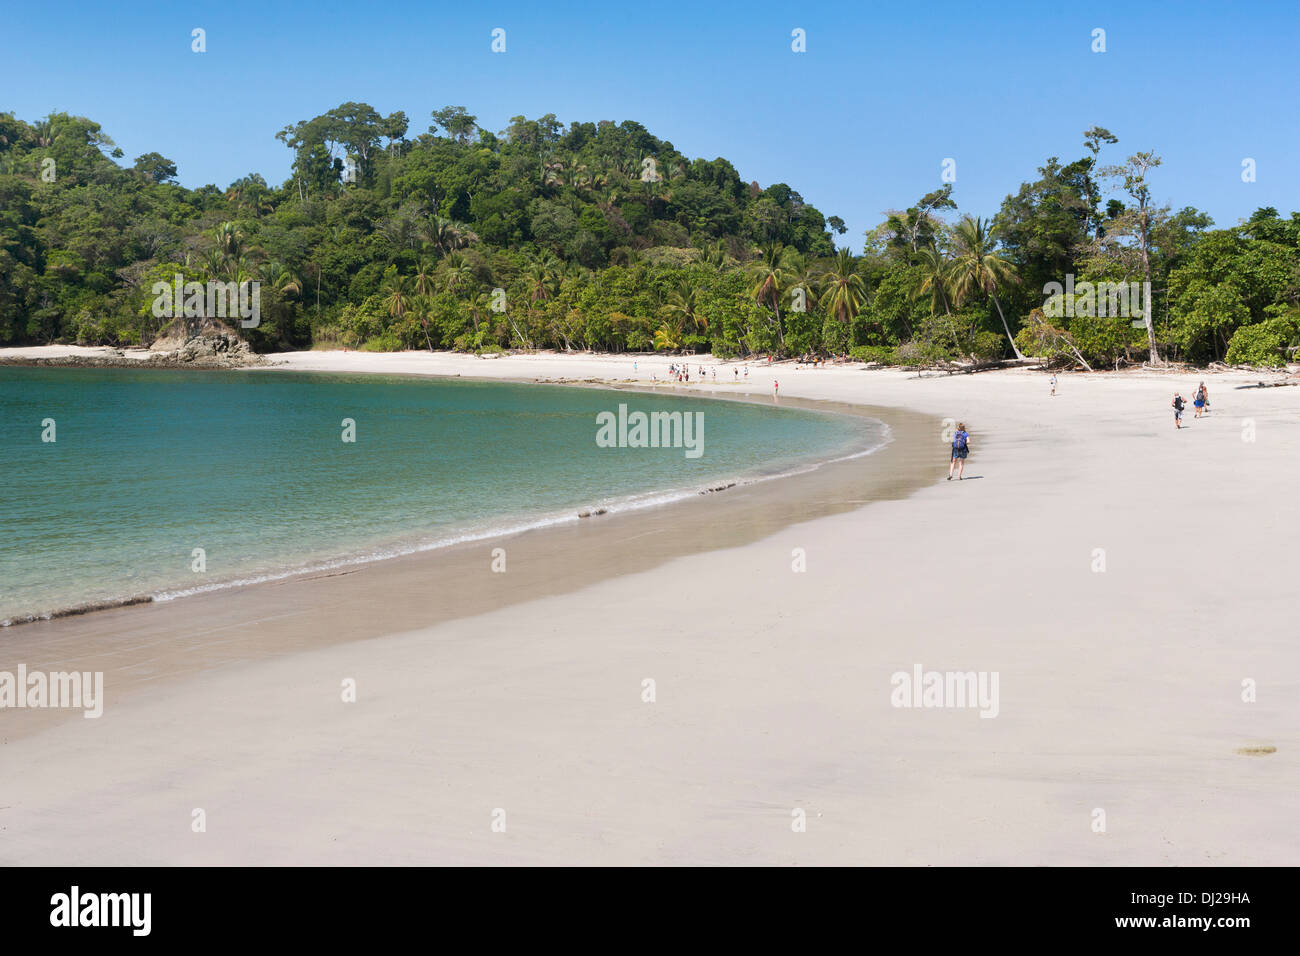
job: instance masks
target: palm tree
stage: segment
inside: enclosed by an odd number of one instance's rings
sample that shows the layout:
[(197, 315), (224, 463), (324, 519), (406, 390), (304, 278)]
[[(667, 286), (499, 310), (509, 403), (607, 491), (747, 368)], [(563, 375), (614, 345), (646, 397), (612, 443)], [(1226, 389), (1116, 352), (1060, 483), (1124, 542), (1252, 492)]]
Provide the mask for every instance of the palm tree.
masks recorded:
[(436, 217), (436, 223), (440, 224), (440, 240), (445, 251), (459, 250), (480, 239), (465, 223)]
[(680, 342), (675, 331), (670, 328), (665, 324), (660, 327), (654, 334), (653, 346), (656, 351), (663, 350), (675, 350), (680, 348)]
[(225, 266), (223, 257), (219, 249), (213, 248), (205, 251), (200, 258), (200, 260), (209, 279), (219, 279), (225, 271)]
[(49, 147), (53, 143), (54, 137), (53, 127), (49, 116), (38, 121), (32, 125), (36, 145), (41, 148)]
[[(554, 257), (546, 255), (541, 258), (530, 262), (523, 277), (526, 301), (530, 323), (533, 319), (535, 308), (541, 303), (545, 303), (554, 297), (558, 290), (560, 283), (558, 272), (559, 264)], [(531, 341), (525, 340), (526, 346), (531, 348)]]
[(700, 290), (684, 277), (678, 279), (673, 288), (669, 290), (663, 309), (676, 317), (678, 328), (684, 329), (689, 322), (698, 331), (708, 330), (708, 320), (698, 312), (700, 301)]
[(469, 228), (468, 224), (457, 222), (454, 225), (457, 248), (462, 248), (466, 247), (472, 243), (479, 241), (479, 236)]
[(228, 265), (228, 278), (242, 285), (253, 280), (253, 269), (248, 257), (241, 254)]
[(946, 315), (951, 315), (947, 297), (947, 291), (952, 265), (935, 246), (928, 246), (918, 250), (918, 263), (922, 269), (922, 280), (914, 295), (918, 298), (928, 293), (931, 297), (931, 315), (937, 315), (938, 308), (941, 304)]
[(865, 304), (866, 296), (866, 288), (863, 279), (854, 269), (854, 258), (848, 250), (842, 249), (837, 252), (833, 263), (825, 274), (822, 301), (829, 314), (849, 326)]
[(531, 303), (543, 302), (554, 296), (556, 281), (556, 260), (549, 255), (544, 258), (534, 261), (527, 267), (525, 274), (527, 293), (527, 300)]
[(991, 296), (1003, 324), (1005, 333), (1018, 360), (1024, 358), (1014, 340), (996, 294), (998, 284), (1020, 281), (1011, 262), (1001, 256), (996, 250), (997, 241), (996, 230), (981, 218), (966, 216), (954, 228), (954, 239), (957, 253), (952, 266), (951, 281), (958, 304), (964, 303), (972, 294), (979, 293)]
[(563, 161), (555, 161), (542, 161), (540, 168), (540, 179), (544, 191), (549, 192), (551, 187), (565, 184), (565, 166)]
[(443, 272), (444, 289), (453, 294), (457, 294), (463, 289), (472, 285), (475, 279), (474, 270), (462, 254), (453, 251), (443, 262), (441, 268)]
[[(303, 284), (300, 278), (290, 269), (280, 262), (272, 260), (259, 267), (260, 282), (264, 285), (277, 292), (285, 304), (300, 299), (303, 289)], [(286, 311), (292, 314), (291, 308)]]
[[(507, 323), (513, 331), (521, 346), (523, 346), (527, 349), (532, 349), (533, 343), (528, 341), (528, 338), (524, 338), (524, 333), (519, 331), (519, 326), (515, 322), (515, 316), (512, 316), (508, 307), (498, 310), (493, 307), (493, 311), (498, 313), (498, 315), (503, 316)], [(489, 276), (489, 285), (497, 286), (497, 282)], [(495, 305), (495, 288), (491, 297)], [(532, 308), (532, 302), (529, 302), (529, 308)], [(507, 285), (502, 282), (502, 286)], [(509, 298), (511, 297), (507, 297), (507, 303)]]
[(476, 346), (481, 346), (479, 319), (482, 313), (490, 311), (492, 302), (492, 295), (490, 291), (482, 290), (470, 301), (470, 309), (475, 328)]
[[(933, 244), (920, 249), (917, 254), (918, 264), (922, 271), (922, 280), (911, 298), (919, 298), (929, 293), (931, 300), (931, 316), (937, 316), (938, 308), (941, 304), (945, 313), (951, 321), (951, 313), (948, 302), (948, 290), (953, 266)], [(954, 345), (961, 349), (954, 325), (949, 320), (949, 328), (954, 340)]]
[(232, 280), (241, 267), (246, 267), (244, 239), (244, 234), (233, 222), (227, 221), (215, 226), (208, 235), (214, 245), (215, 257), (210, 254), (206, 257), (209, 268), (213, 275), (224, 275), (228, 280)]
[(434, 264), (425, 259), (418, 264), (414, 278), (414, 289), (417, 294), (423, 296), (431, 295), (434, 290)]
[(273, 261), (266, 264), (262, 269), (263, 280), (273, 289), (289, 299), (296, 298), (301, 295), (303, 286), (301, 280), (288, 268), (278, 261)]
[(391, 317), (402, 318), (411, 306), (412, 300), (407, 278), (396, 274), (388, 282), (382, 290), (386, 293), (382, 303)]
[(588, 166), (584, 164), (570, 165), (568, 183), (572, 188), (586, 190), (590, 188), (592, 180), (591, 172)]
[(433, 216), (421, 224), (421, 235), (432, 244), (437, 254), (443, 255), (455, 248), (454, 241), (453, 226), (451, 220), (440, 216)]
[(755, 299), (773, 310), (781, 348), (784, 349), (784, 334), (780, 311), (780, 300), (785, 288), (785, 278), (783, 270), (788, 260), (788, 253), (786, 248), (779, 244), (770, 244), (763, 247), (759, 259), (750, 265), (751, 275), (755, 281), (749, 293)]
[(236, 258), (242, 249), (244, 236), (241, 230), (232, 222), (226, 221), (213, 228), (212, 239), (223, 256), (227, 258)]
[(270, 191), (263, 177), (257, 174), (250, 174), (232, 183), (226, 192), (225, 197), (237, 210), (250, 212), (255, 218), (273, 210), (273, 205), (270, 200)]
[(434, 352), (429, 334), (429, 321), (434, 315), (434, 304), (432, 298), (426, 294), (419, 294), (411, 299), (409, 307), (410, 312), (421, 322), (427, 345), (430, 352)]
[(704, 249), (701, 260), (704, 263), (711, 266), (716, 269), (720, 270), (725, 266), (727, 255), (725, 240), (719, 239), (712, 244)]
[(809, 311), (817, 307), (821, 300), (822, 286), (824, 278), (824, 272), (803, 257), (794, 257), (793, 268), (789, 277), (789, 290), (793, 300), (794, 290), (802, 290), (804, 302), (804, 311)]

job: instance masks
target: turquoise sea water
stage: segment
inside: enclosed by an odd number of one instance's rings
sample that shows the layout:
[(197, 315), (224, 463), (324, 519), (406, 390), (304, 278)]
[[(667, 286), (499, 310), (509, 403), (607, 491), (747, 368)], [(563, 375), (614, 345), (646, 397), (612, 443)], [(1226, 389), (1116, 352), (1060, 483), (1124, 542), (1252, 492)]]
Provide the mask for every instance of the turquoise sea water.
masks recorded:
[[(559, 521), (574, 521), (579, 509), (647, 507), (697, 492), (711, 482), (775, 475), (878, 447), (885, 427), (868, 419), (751, 404), (592, 389), (404, 377), (287, 373), (0, 368), (0, 621), (15, 621), (85, 604), (148, 595), (160, 599), (339, 564), (367, 561)], [(631, 411), (703, 413), (702, 455), (688, 458), (685, 448), (598, 447), (597, 414), (617, 411), (621, 402)], [(355, 421), (355, 441), (344, 442), (344, 418)], [(200, 547), (206, 568), (193, 570)]]

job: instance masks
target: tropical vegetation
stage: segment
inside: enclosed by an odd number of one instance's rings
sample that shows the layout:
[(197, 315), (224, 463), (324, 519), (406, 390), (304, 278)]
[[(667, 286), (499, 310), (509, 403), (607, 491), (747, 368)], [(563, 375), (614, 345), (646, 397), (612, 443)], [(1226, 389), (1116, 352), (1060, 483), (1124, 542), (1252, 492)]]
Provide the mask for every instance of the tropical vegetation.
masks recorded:
[[(857, 253), (843, 246), (843, 220), (825, 215), (787, 184), (747, 182), (727, 159), (691, 159), (634, 121), (561, 124), (552, 113), (532, 121), (518, 115), (501, 133), (488, 132), (461, 106), (433, 110), (425, 132), (414, 133), (404, 112), (383, 115), (365, 103), (346, 103), (321, 116), (288, 125), (276, 136), (292, 153), (291, 176), (278, 186), (253, 172), (226, 186), (181, 187), (174, 162), (153, 151), (127, 164), (107, 133), (90, 119), (58, 112), (30, 123), (0, 112), (0, 344), (69, 342), (126, 346), (150, 343), (170, 320), (154, 315), (154, 283), (187, 280), (261, 284), (261, 323), (242, 332), (259, 351), (315, 347), (490, 350), (536, 348), (847, 356), (901, 364), (1034, 356), (1091, 366), (1157, 361), (1281, 363), (1300, 340), (1300, 214), (1265, 208), (1223, 229), (1190, 205), (1176, 211), (1157, 202), (1160, 156), (1143, 150), (1108, 165), (1101, 158), (1118, 138), (1099, 126), (1084, 133), (1080, 159), (1050, 158), (989, 217), (960, 210), (948, 183), (904, 209), (886, 211)], [(1149, 282), (1151, 293), (1140, 315), (1123, 318), (1047, 308), (1046, 289), (1070, 276), (1072, 284)]]

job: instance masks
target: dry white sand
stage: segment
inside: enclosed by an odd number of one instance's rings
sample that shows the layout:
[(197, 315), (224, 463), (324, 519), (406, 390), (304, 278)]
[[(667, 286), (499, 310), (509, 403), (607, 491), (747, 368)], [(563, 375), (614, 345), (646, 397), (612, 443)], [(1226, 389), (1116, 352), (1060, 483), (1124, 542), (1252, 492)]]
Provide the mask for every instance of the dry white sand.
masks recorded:
[(48, 345), (44, 346), (0, 347), (0, 357), (11, 359), (59, 359), (72, 357), (81, 358), (99, 358), (116, 357), (144, 359), (155, 353), (149, 350), (140, 348), (118, 349), (106, 346)]
[[(1260, 376), (1209, 375), (1213, 414), (1175, 432), (1169, 402), (1175, 387), (1188, 398), (1201, 375), (1064, 375), (1053, 399), (1044, 373), (1021, 371), (920, 378), (898, 371), (751, 365), (748, 388), (730, 383), (732, 365), (719, 365), (719, 390), (783, 394), (894, 406), (966, 421), (973, 437), (966, 482), (946, 482), (946, 445), (935, 430), (935, 483), (910, 497), (790, 527), (751, 545), (676, 559), (656, 569), (437, 626), (169, 680), (106, 709), (101, 720), (74, 719), (0, 746), (0, 863), (1123, 864), (1296, 864), (1300, 858), (1295, 809), (1300, 782), (1300, 649), (1296, 648), (1294, 467), (1300, 462), (1300, 388), (1235, 390)], [(288, 368), (542, 378), (664, 378), (668, 359), (545, 355), (492, 359), (426, 354), (304, 353), (288, 356)], [(999, 715), (983, 720), (976, 710), (891, 707), (891, 674), (923, 668), (998, 673)], [(343, 680), (356, 680), (357, 702), (341, 702)], [(206, 832), (192, 832), (192, 812), (206, 811)], [(792, 571), (794, 548), (806, 553), (806, 572)], [(643, 701), (643, 680), (654, 680), (655, 702)], [(1256, 700), (1243, 701), (1243, 681), (1254, 681)]]

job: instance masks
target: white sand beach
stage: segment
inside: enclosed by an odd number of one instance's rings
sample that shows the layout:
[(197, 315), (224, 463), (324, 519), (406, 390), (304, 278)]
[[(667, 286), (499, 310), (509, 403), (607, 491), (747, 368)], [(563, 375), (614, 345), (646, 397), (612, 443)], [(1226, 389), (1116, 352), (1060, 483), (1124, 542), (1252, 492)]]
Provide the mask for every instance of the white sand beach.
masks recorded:
[[(1296, 865), (1300, 851), (1293, 813), (1300, 784), (1300, 657), (1295, 624), (1294, 468), (1300, 461), (1300, 388), (1237, 389), (1279, 375), (1177, 373), (1063, 374), (1053, 398), (1044, 371), (1018, 370), (952, 376), (846, 366), (809, 369), (748, 363), (748, 381), (706, 356), (690, 363), (718, 367), (718, 381), (689, 389), (770, 400), (775, 377), (785, 397), (901, 408), (932, 424), (933, 481), (911, 494), (785, 527), (752, 542), (673, 558), (647, 569), (586, 582), (552, 566), (563, 587), (483, 613), (420, 624), (420, 594), (399, 611), (356, 585), (334, 615), (380, 622), (369, 639), (335, 642), (268, 590), (257, 619), (220, 618), (217, 601), (173, 602), (164, 613), (197, 616), (184, 641), (150, 624), (161, 610), (150, 606), (14, 628), (0, 636), (0, 669), (12, 669), (40, 639), (59, 650), (47, 663), (99, 670), (112, 655), (83, 636), (113, 627), (112, 654), (148, 647), (131, 693), (117, 697), (109, 681), (102, 719), (67, 717), (22, 733), (23, 711), (0, 711), (0, 864), (507, 864)], [(664, 381), (668, 357), (540, 354), (483, 359), (459, 354), (311, 352), (277, 356), (277, 369), (455, 375), (526, 380)], [(891, 675), (922, 669), (997, 674), (997, 716), (969, 708), (904, 708), (891, 705)], [(206, 668), (176, 666), (195, 641), (217, 646), (264, 642), (282, 650), (256, 659), (236, 653)], [(1213, 412), (1176, 432), (1169, 403), (1175, 388), (1188, 397), (1201, 378), (1210, 386)], [(972, 436), (965, 481), (949, 481), (943, 419), (964, 420)], [(345, 680), (355, 680), (356, 703), (341, 700)], [(298, 594), (330, 594), (328, 579)]]

